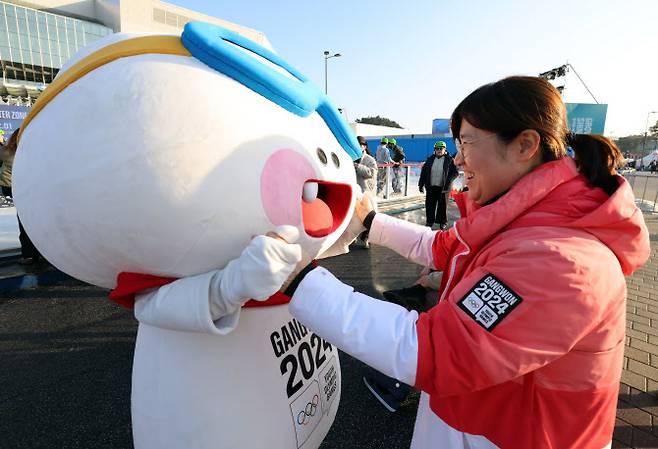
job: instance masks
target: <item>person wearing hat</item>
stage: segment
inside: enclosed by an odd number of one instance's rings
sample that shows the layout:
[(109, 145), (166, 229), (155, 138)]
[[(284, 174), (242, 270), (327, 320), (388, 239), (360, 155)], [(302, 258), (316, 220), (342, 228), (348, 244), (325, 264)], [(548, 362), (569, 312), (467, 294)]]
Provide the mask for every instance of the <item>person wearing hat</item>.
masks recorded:
[[(374, 198), (376, 194), (376, 182), (378, 171), (376, 160), (367, 152), (367, 143), (365, 138), (361, 136), (356, 136), (362, 151), (362, 157), (354, 161), (357, 182), (364, 194), (369, 194)], [(366, 230), (359, 235), (358, 239), (362, 244), (365, 249), (369, 248), (368, 237), (368, 231)]]
[(392, 147), (393, 152), (392, 154), (393, 166), (392, 170), (393, 172), (393, 176), (392, 185), (394, 193), (402, 193), (403, 183), (403, 170), (402, 165), (405, 160), (405, 155), (403, 147), (396, 144)]
[(457, 176), (458, 172), (452, 158), (446, 151), (446, 142), (439, 140), (434, 145), (434, 151), (432, 155), (428, 157), (426, 161), (422, 167), (418, 185), (421, 193), (427, 190), (425, 203), (426, 207), (426, 226), (431, 227), (437, 222), (443, 230), (447, 229), (447, 195), (450, 189), (452, 183)]
[(377, 194), (381, 193), (387, 181), (387, 168), (380, 165), (385, 164), (391, 164), (392, 161), (389, 150), (389, 142), (395, 139), (389, 139), (385, 137), (381, 139), (380, 144), (377, 149), (376, 154), (376, 161), (379, 165), (380, 170), (378, 170), (377, 181)]

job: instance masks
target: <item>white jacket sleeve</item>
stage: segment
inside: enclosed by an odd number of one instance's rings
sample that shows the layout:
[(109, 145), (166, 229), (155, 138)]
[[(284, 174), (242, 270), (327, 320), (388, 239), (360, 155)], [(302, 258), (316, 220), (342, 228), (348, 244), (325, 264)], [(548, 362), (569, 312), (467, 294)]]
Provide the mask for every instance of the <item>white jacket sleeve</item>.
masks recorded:
[(382, 213), (376, 214), (372, 223), (369, 235), (370, 242), (388, 247), (409, 260), (413, 262), (424, 266), (428, 266), (434, 269), (432, 250), (432, 245), (438, 231), (432, 231), (431, 228), (392, 217)]
[(343, 283), (322, 267), (318, 267), (306, 275), (297, 288), (289, 305), (290, 313), (303, 324), (325, 339), (356, 358), (387, 375), (411, 385), (415, 384), (418, 354), (418, 345), (416, 327), (418, 315), (415, 311), (410, 312), (400, 306), (375, 299), (354, 291), (351, 287)]

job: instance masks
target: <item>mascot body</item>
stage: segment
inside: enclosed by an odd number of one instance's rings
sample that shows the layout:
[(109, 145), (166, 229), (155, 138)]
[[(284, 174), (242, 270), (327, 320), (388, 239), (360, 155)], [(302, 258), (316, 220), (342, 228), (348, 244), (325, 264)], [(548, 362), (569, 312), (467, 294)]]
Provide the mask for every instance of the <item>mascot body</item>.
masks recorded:
[(122, 290), (116, 279), (120, 273), (139, 273), (160, 278), (145, 291), (135, 290), (135, 314), (140, 322), (134, 358), (132, 401), (135, 448), (317, 448), (334, 420), (340, 397), (340, 371), (337, 349), (291, 318), (283, 295), (217, 313), (212, 304), (229, 279), (238, 290), (256, 279), (236, 279), (228, 268), (242, 258), (253, 237), (283, 226), (297, 231), (301, 250), (312, 259), (331, 248), (347, 228), (355, 200), (353, 159), (358, 157), (358, 145), (339, 115), (323, 94), (273, 53), (225, 29), (194, 22), (179, 36), (114, 35), (85, 49), (64, 67), (24, 123), (15, 165), (15, 197), (23, 225), (43, 255), (61, 270), (94, 285)]

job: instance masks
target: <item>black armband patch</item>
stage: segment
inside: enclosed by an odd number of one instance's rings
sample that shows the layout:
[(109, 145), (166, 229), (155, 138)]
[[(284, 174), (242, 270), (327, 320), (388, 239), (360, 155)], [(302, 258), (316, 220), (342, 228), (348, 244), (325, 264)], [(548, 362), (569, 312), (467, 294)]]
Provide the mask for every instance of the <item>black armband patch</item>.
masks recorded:
[(500, 280), (491, 274), (486, 274), (482, 279), (475, 284), (457, 304), (464, 312), (486, 330), (491, 331), (504, 319), (508, 316), (515, 307), (522, 302), (522, 298), (510, 288)]
[(364, 227), (369, 231), (372, 225), (372, 223), (377, 212), (373, 210), (368, 213), (363, 222)]

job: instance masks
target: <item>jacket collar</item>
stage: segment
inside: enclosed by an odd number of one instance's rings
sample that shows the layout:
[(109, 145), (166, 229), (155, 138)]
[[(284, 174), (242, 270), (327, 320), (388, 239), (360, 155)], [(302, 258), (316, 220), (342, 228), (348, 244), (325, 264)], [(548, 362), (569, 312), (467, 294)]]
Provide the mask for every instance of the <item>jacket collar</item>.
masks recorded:
[(546, 197), (557, 187), (580, 175), (572, 158), (564, 158), (559, 160), (543, 164), (517, 181), (504, 195), (495, 202), (487, 206), (480, 207), (468, 198), (459, 198), (466, 203), (464, 209), (468, 214), (454, 224), (461, 238), (472, 247), (479, 247), (497, 233)]

